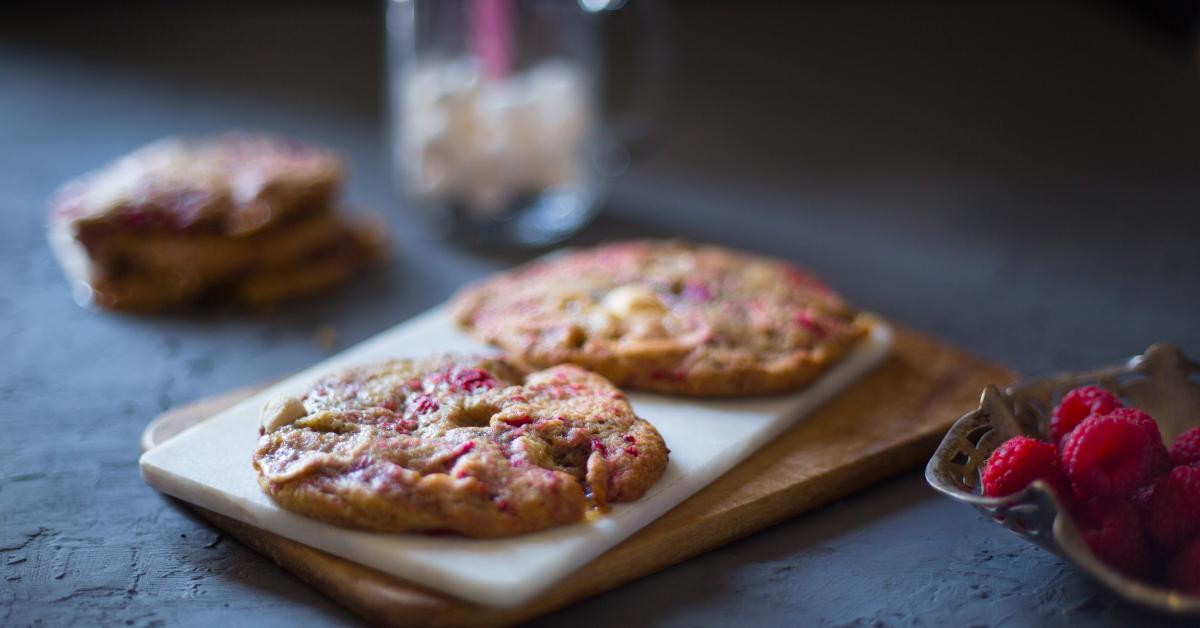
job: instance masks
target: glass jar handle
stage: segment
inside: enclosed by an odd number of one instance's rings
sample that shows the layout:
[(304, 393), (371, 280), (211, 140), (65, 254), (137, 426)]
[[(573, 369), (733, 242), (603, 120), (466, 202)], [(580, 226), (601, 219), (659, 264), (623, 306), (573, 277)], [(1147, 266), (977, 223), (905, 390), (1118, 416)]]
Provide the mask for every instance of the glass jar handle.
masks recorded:
[(615, 140), (608, 169), (623, 170), (632, 159), (642, 158), (653, 149), (659, 137), (658, 124), (664, 107), (670, 59), (670, 23), (663, 4), (655, 0), (579, 0), (579, 4), (586, 10), (604, 14), (604, 38), (607, 43), (605, 65), (605, 117)]

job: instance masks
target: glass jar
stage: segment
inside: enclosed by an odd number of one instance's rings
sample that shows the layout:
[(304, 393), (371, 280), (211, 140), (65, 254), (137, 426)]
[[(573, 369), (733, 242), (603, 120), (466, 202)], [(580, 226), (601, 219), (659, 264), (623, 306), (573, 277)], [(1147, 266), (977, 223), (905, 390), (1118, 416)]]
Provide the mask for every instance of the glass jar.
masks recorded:
[(480, 243), (539, 246), (563, 240), (589, 222), (604, 199), (609, 176), (622, 168), (623, 146), (609, 133), (610, 125), (603, 119), (601, 91), (605, 62), (603, 18), (624, 3), (594, 0), (388, 0), (390, 112), (393, 173), (405, 207), (422, 213), (435, 235), (457, 237)]

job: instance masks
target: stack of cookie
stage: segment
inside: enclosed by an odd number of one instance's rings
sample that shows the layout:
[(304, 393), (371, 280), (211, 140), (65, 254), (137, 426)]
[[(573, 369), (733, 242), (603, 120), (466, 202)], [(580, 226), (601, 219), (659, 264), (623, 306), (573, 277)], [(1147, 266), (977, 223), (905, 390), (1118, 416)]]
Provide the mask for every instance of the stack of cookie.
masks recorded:
[(151, 311), (183, 306), (210, 299), (262, 306), (319, 292), (339, 283), (379, 254), (383, 231), (374, 225), (352, 223), (336, 210), (337, 195), (345, 173), (341, 160), (330, 151), (283, 138), (257, 134), (231, 133), (209, 138), (162, 140), (144, 147), (103, 168), (63, 185), (50, 204), (49, 239), (81, 302), (118, 310)]

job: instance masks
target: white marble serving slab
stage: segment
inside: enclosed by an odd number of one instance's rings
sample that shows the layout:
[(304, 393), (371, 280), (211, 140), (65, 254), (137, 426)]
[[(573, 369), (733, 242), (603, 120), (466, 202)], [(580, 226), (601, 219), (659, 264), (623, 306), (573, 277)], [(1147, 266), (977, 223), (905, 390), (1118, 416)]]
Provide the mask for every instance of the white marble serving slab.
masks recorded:
[(592, 521), (528, 535), (495, 540), (366, 532), (329, 525), (280, 509), (261, 491), (250, 461), (257, 442), (259, 411), (270, 396), (299, 391), (331, 369), (396, 357), (419, 356), (435, 352), (488, 350), (456, 329), (444, 305), (420, 315), (288, 379), (179, 434), (140, 457), (142, 478), (158, 490), (208, 509), (376, 569), (487, 606), (512, 606), (524, 603), (691, 496), (880, 362), (890, 350), (893, 335), (887, 324), (879, 323), (857, 349), (805, 391), (789, 396), (726, 401), (698, 400), (640, 393), (629, 394), (635, 411), (657, 427), (670, 449), (670, 464), (663, 478), (638, 502), (615, 505), (609, 514)]

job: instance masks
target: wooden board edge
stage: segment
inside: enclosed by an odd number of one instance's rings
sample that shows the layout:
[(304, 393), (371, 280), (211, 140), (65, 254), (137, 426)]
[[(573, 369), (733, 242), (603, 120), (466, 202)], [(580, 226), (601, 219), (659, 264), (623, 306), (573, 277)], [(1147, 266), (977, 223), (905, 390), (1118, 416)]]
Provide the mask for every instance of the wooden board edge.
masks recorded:
[[(754, 533), (800, 513), (816, 508), (921, 464), (931, 453), (956, 416), (949, 416), (932, 425), (903, 447), (882, 449), (854, 462), (856, 479), (802, 499), (784, 489), (761, 499), (720, 513), (720, 520), (750, 520), (740, 516), (752, 506), (768, 512), (755, 518), (753, 525), (720, 526), (715, 517), (672, 531), (687, 537), (688, 543), (669, 543), (675, 551), (660, 553), (634, 571), (605, 568), (594, 570), (600, 559), (577, 572), (589, 585), (558, 594), (553, 592), (526, 605), (509, 608), (494, 608), (475, 605), (348, 561), (213, 512), (188, 504), (210, 523), (271, 560), (368, 621), (382, 625), (497, 626), (528, 620), (622, 585)], [(209, 416), (260, 391), (264, 386), (251, 386), (177, 408), (156, 417), (142, 434), (142, 448), (155, 445), (195, 423), (196, 416)], [(984, 360), (912, 330), (896, 327), (898, 347), (902, 338), (909, 343), (942, 351), (999, 381), (1013, 378), (1012, 371), (998, 364)], [(963, 390), (932, 392), (933, 396), (962, 395)], [(636, 538), (637, 534), (609, 551), (615, 554)], [(395, 608), (406, 607), (411, 613), (398, 617)], [(342, 578), (331, 577), (334, 571), (342, 573)], [(955, 385), (970, 385), (972, 379)]]

